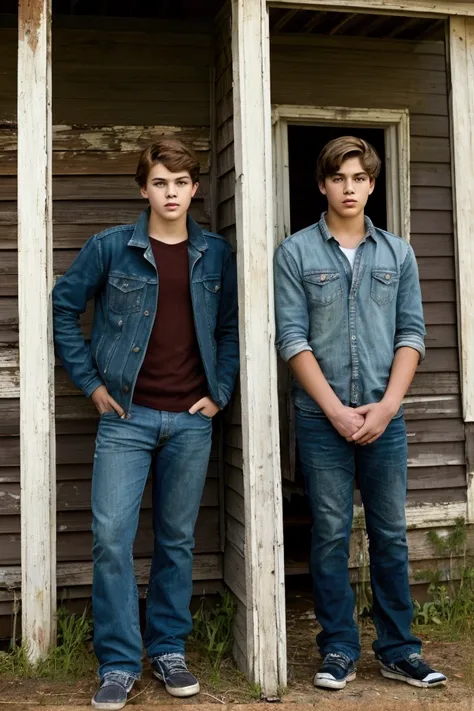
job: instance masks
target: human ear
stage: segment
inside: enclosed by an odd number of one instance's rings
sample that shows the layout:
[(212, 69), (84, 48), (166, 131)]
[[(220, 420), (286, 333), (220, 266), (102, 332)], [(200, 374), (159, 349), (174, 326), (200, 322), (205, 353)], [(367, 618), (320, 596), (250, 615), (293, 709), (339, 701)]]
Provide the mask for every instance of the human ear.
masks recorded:
[(199, 185), (199, 183), (197, 182), (193, 184), (192, 195), (192, 197), (194, 197), (198, 189)]

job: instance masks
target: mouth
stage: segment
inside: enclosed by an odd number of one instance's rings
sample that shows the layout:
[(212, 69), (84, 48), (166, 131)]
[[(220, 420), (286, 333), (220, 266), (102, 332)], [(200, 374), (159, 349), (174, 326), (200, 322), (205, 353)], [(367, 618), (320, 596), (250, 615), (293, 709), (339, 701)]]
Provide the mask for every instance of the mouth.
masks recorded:
[(357, 204), (357, 200), (348, 199), (343, 202), (343, 204), (349, 206), (353, 206)]
[(176, 203), (167, 203), (166, 202), (165, 207), (170, 209), (174, 209), (180, 206)]

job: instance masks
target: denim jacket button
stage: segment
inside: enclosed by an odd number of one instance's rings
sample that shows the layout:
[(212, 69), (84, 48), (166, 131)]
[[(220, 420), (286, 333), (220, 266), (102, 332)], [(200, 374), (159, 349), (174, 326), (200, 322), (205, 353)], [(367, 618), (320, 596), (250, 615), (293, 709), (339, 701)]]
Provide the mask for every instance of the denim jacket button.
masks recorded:
[(136, 353), (140, 352), (141, 348), (137, 346), (132, 349), (132, 352)]
[(385, 274), (385, 278), (386, 280), (390, 280), (391, 276), (390, 274)]
[(123, 325), (123, 321), (121, 320), (119, 320), (117, 325), (120, 327)]
[(149, 311), (147, 310), (144, 311), (144, 316), (149, 316)]
[(326, 280), (327, 276), (326, 278), (326, 274), (322, 274), (320, 278), (320, 279), (322, 282)]
[(128, 393), (129, 391), (129, 385), (128, 387), (127, 385), (123, 387), (123, 391), (124, 393)]

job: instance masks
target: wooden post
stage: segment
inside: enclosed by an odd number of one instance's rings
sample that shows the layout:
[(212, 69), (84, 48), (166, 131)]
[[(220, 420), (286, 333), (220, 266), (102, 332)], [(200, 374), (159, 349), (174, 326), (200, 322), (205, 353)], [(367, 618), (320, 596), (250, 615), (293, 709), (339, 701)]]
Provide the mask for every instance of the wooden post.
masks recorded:
[(53, 281), (52, 272), (52, 178), (51, 59), (51, 0), (19, 0), (18, 87), (18, 267), (20, 374), (21, 492), (22, 633), (31, 661), (35, 662), (46, 654), (55, 639), (56, 592), (55, 505), (54, 358), (53, 354), (51, 293)]
[(472, 188), (474, 178), (474, 18), (464, 17), (450, 17), (447, 43), (449, 50), (450, 82), (450, 94), (453, 195), (454, 200), (453, 209), (456, 251), (458, 298), (458, 321), (461, 368), (461, 387), (466, 439), (467, 483), (467, 516), (469, 522), (474, 522), (474, 426), (474, 329), (473, 311), (474, 307), (474, 240), (474, 211), (472, 203)]
[(279, 439), (276, 354), (274, 344), (275, 328), (273, 290), (273, 260), (274, 244), (271, 118), (268, 15), (265, 0), (232, 0), (232, 37), (234, 96), (234, 136), (235, 142), (237, 251), (239, 284), (243, 462), (246, 537), (247, 659), (250, 676), (261, 686), (263, 697), (277, 696), (279, 686), (286, 686), (286, 642), (282, 507)]

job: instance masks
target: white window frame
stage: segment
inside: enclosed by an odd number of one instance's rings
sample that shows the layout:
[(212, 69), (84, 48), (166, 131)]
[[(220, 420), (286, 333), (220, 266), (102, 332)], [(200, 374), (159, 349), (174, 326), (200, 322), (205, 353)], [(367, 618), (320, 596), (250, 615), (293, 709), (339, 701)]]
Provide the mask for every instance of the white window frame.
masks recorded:
[(275, 240), (277, 244), (291, 233), (288, 139), (288, 126), (297, 124), (312, 126), (342, 125), (385, 129), (385, 166), (387, 190), (387, 230), (409, 241), (410, 235), (410, 127), (408, 110), (371, 109), (367, 108), (325, 107), (290, 105), (274, 105), (272, 112), (273, 136), (275, 224)]

